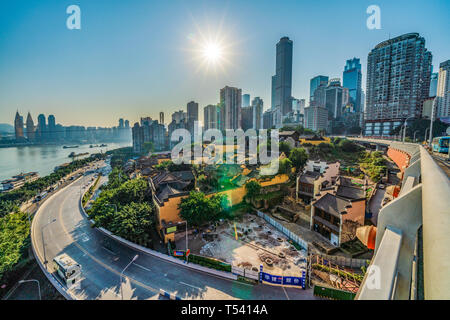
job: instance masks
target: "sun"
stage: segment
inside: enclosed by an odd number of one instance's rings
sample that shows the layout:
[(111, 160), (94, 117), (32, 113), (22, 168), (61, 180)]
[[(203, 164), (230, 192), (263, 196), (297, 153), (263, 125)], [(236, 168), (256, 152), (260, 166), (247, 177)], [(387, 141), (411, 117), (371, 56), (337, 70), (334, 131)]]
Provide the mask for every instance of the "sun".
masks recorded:
[(223, 57), (223, 49), (220, 45), (219, 43), (209, 42), (204, 44), (202, 51), (203, 58), (210, 64), (215, 64), (221, 61)]
[(192, 25), (186, 35), (186, 29), (180, 31), (185, 35), (187, 42), (183, 42), (183, 47), (181, 50), (187, 53), (186, 57), (186, 61), (192, 66), (195, 73), (202, 73), (207, 77), (211, 75), (220, 76), (226, 76), (236, 68), (239, 57), (242, 53), (239, 48), (243, 40), (238, 36), (239, 32), (234, 24), (225, 20), (226, 11), (224, 11), (222, 17), (218, 16), (214, 18), (212, 23), (206, 19), (197, 19), (191, 14)]

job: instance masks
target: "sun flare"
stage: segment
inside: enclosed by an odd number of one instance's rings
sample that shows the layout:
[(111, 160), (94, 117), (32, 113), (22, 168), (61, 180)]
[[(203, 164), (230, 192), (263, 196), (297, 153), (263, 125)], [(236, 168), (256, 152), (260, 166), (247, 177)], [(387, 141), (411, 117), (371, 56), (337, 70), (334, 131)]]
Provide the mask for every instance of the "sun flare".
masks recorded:
[(207, 61), (209, 63), (215, 64), (221, 60), (223, 56), (223, 49), (218, 43), (214, 43), (213, 42), (209, 43), (206, 43), (202, 51), (202, 55)]

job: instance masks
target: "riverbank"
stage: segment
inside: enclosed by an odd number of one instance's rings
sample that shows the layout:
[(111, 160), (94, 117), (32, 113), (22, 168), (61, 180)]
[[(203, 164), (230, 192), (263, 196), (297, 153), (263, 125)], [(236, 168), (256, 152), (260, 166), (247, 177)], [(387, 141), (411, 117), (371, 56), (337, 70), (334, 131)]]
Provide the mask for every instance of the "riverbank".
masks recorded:
[(18, 146), (11, 148), (0, 148), (0, 180), (4, 180), (9, 178), (22, 172), (37, 172), (42, 177), (51, 174), (56, 167), (64, 163), (71, 162), (72, 159), (68, 157), (70, 153), (76, 150), (76, 153), (89, 153), (79, 158), (80, 159), (87, 157), (94, 153), (102, 153), (119, 148), (131, 146), (131, 142), (124, 142), (122, 143), (107, 143), (106, 147), (96, 147), (90, 148), (90, 144), (79, 145), (76, 149), (68, 148), (63, 150), (63, 145), (40, 145)]

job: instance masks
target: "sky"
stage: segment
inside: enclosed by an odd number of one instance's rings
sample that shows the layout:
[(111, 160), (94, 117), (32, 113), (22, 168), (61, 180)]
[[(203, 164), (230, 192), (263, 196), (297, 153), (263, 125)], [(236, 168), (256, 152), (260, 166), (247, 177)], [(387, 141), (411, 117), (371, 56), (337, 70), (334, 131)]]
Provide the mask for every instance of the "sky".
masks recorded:
[[(238, 0), (168, 0), (164, 1), (134, 0), (1, 0), (0, 5), (0, 123), (12, 123), (17, 109), (25, 117), (29, 111), (36, 123), (38, 114), (54, 114), (57, 122), (65, 125), (116, 126), (119, 118), (129, 119), (132, 124), (145, 115), (159, 120), (159, 112), (164, 110), (166, 123), (170, 120), (172, 112), (186, 109), (187, 102), (193, 100), (199, 103), (199, 115), (202, 120), (203, 106), (219, 102), (219, 90), (226, 85), (242, 88), (242, 92), (264, 99), (264, 110), (270, 107), (271, 76), (275, 73), (275, 46), (281, 37), (288, 36), (293, 42), (293, 97), (309, 99), (309, 80), (319, 74), (341, 78), (346, 60), (356, 57), (361, 59), (364, 89), (367, 55), (379, 42), (405, 33), (417, 32), (426, 39), (426, 48), (432, 52), (434, 72), (438, 71), (439, 63), (450, 59), (450, 18), (450, 0), (389, 0), (296, 1)], [(200, 52), (205, 38), (208, 42), (219, 43), (223, 50), (223, 58), (210, 66)], [(365, 12), (369, 5), (379, 5), (381, 12), (381, 29), (369, 30), (365, 24), (369, 15)], [(81, 29), (68, 30), (66, 7), (75, 4), (81, 8)]]

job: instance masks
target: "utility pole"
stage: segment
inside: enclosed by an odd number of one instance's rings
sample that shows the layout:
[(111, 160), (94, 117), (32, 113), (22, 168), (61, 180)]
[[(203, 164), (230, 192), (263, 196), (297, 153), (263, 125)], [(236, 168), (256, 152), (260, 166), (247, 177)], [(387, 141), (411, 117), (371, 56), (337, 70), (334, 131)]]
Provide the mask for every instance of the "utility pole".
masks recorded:
[(433, 101), (432, 108), (431, 116), (430, 121), (429, 141), (428, 145), (430, 149), (431, 147), (433, 135), (432, 133), (433, 127), (433, 122), (435, 110), (437, 101), (436, 96)]

